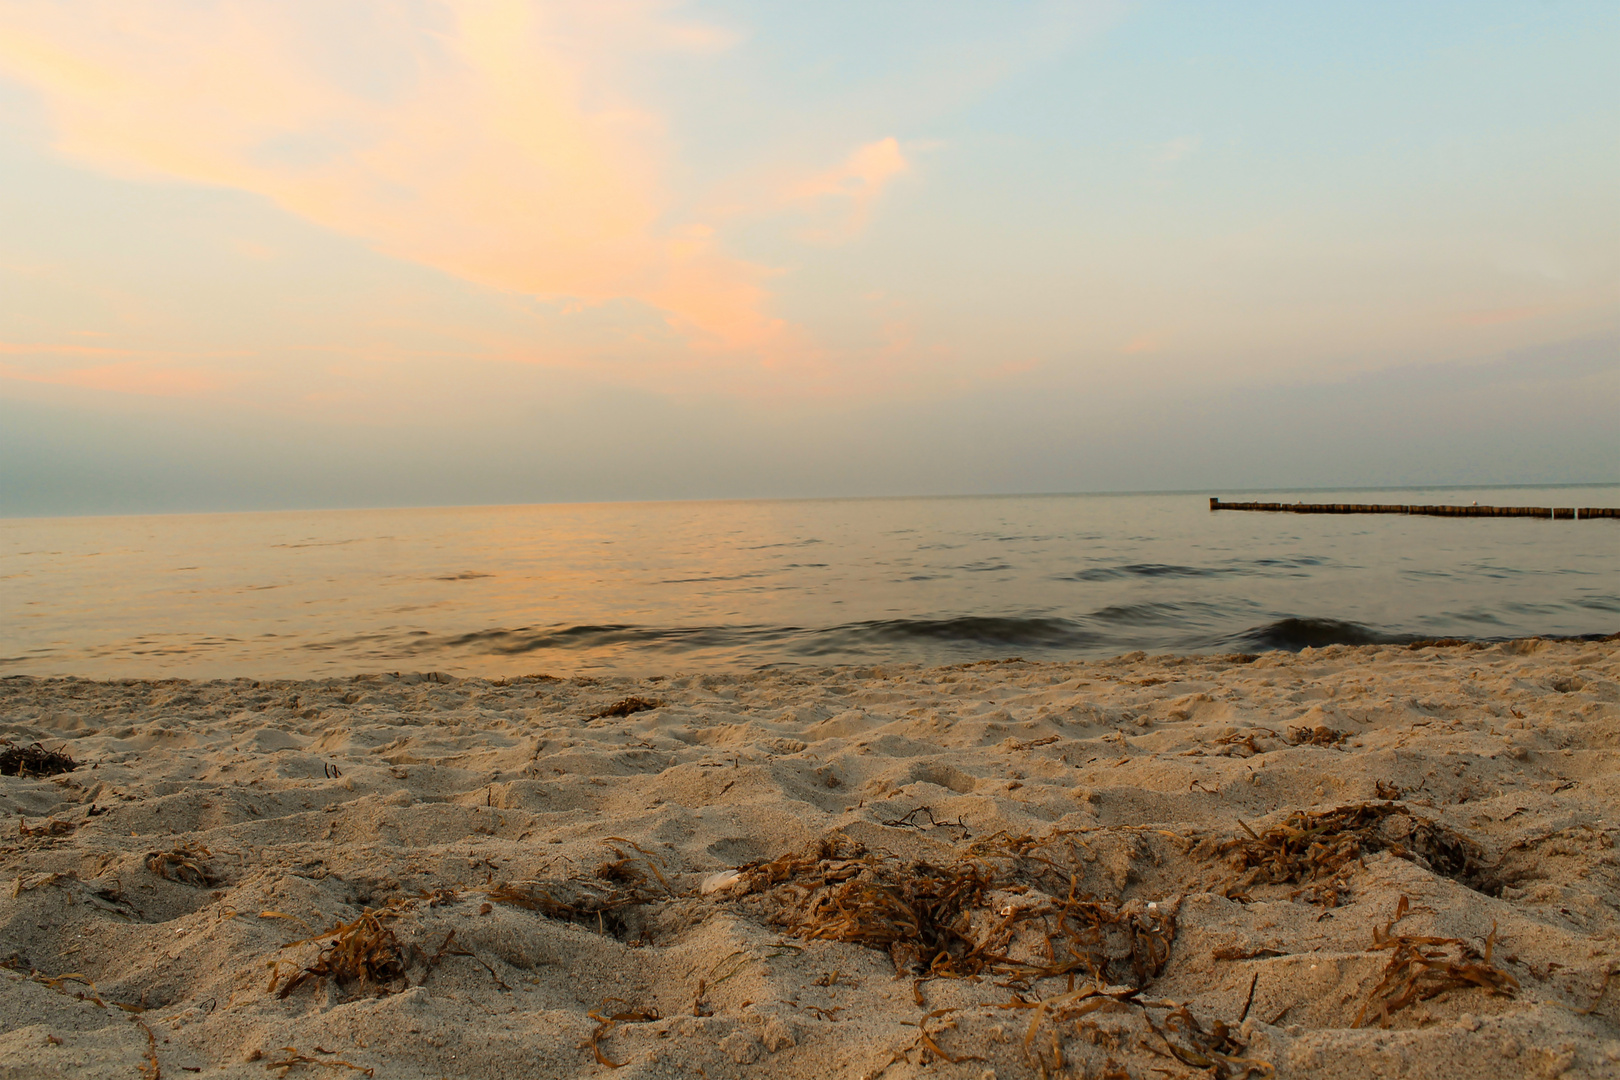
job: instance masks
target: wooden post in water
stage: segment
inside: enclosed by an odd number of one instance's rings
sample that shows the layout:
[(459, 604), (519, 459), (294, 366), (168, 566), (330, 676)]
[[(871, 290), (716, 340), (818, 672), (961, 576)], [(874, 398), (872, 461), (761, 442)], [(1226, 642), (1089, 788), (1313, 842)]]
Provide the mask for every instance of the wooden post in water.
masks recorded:
[(1588, 507), (1543, 507), (1459, 505), (1343, 504), (1327, 503), (1319, 504), (1299, 503), (1223, 502), (1217, 497), (1210, 497), (1210, 511), (1227, 510), (1313, 514), (1398, 514), (1451, 517), (1523, 517), (1556, 520), (1588, 520), (1596, 518), (1620, 519), (1620, 508)]

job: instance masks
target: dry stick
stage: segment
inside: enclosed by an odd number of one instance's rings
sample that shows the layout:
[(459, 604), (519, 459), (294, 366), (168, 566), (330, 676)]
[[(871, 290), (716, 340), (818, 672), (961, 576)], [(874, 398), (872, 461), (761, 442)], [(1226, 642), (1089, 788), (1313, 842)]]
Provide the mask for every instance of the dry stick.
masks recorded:
[(897, 819), (887, 820), (881, 823), (887, 827), (908, 827), (920, 829), (923, 827), (910, 819), (920, 813), (927, 814), (930, 826), (937, 828), (960, 828), (964, 834), (963, 839), (969, 839), (970, 833), (960, 816), (957, 822), (941, 822), (937, 821), (930, 807), (926, 805), (916, 808), (907, 814)]
[(465, 957), (472, 959), (490, 973), (494, 981), (503, 989), (510, 992), (511, 987), (502, 980), (491, 965), (469, 950), (448, 948), (456, 933), (453, 929), (448, 932), (444, 941), (437, 952), (428, 962), (430, 968), (435, 967), (447, 956), (454, 956)]

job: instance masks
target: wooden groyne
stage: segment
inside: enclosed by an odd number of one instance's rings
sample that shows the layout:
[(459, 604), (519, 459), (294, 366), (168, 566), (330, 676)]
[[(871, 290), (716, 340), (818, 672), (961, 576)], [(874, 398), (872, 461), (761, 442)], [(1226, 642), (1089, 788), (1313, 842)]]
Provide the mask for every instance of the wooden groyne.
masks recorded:
[(1321, 514), (1397, 514), (1454, 517), (1516, 517), (1550, 519), (1583, 520), (1598, 518), (1620, 519), (1620, 508), (1606, 507), (1547, 507), (1456, 505), (1411, 505), (1389, 504), (1224, 502), (1218, 498), (1210, 497), (1210, 511), (1226, 510)]

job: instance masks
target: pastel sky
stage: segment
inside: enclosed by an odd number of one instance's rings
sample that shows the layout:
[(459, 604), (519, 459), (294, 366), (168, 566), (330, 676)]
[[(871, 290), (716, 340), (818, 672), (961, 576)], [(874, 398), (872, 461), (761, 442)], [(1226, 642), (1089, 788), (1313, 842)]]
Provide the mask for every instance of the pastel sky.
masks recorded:
[(1613, 480), (1620, 470), (1620, 7), (1572, 0), (1366, 3), (528, 0), (0, 0), (0, 514), (617, 499)]

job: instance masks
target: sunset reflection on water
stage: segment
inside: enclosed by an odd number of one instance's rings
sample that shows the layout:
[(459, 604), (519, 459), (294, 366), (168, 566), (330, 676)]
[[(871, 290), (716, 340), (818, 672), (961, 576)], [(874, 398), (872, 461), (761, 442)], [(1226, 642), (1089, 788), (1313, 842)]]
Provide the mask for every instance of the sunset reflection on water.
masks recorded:
[[(935, 662), (1008, 655), (1047, 658), (1219, 648), (1280, 619), (1333, 620), (1379, 633), (1477, 637), (1608, 632), (1620, 618), (1615, 556), (1620, 547), (1611, 523), (1210, 514), (1198, 495), (1136, 495), (602, 504), (4, 521), (4, 671), (92, 676), (305, 677), (391, 670), (432, 670), (485, 675), (602, 670), (636, 672), (904, 660)], [(1614, 503), (1616, 491), (1430, 492), (1429, 502)]]

